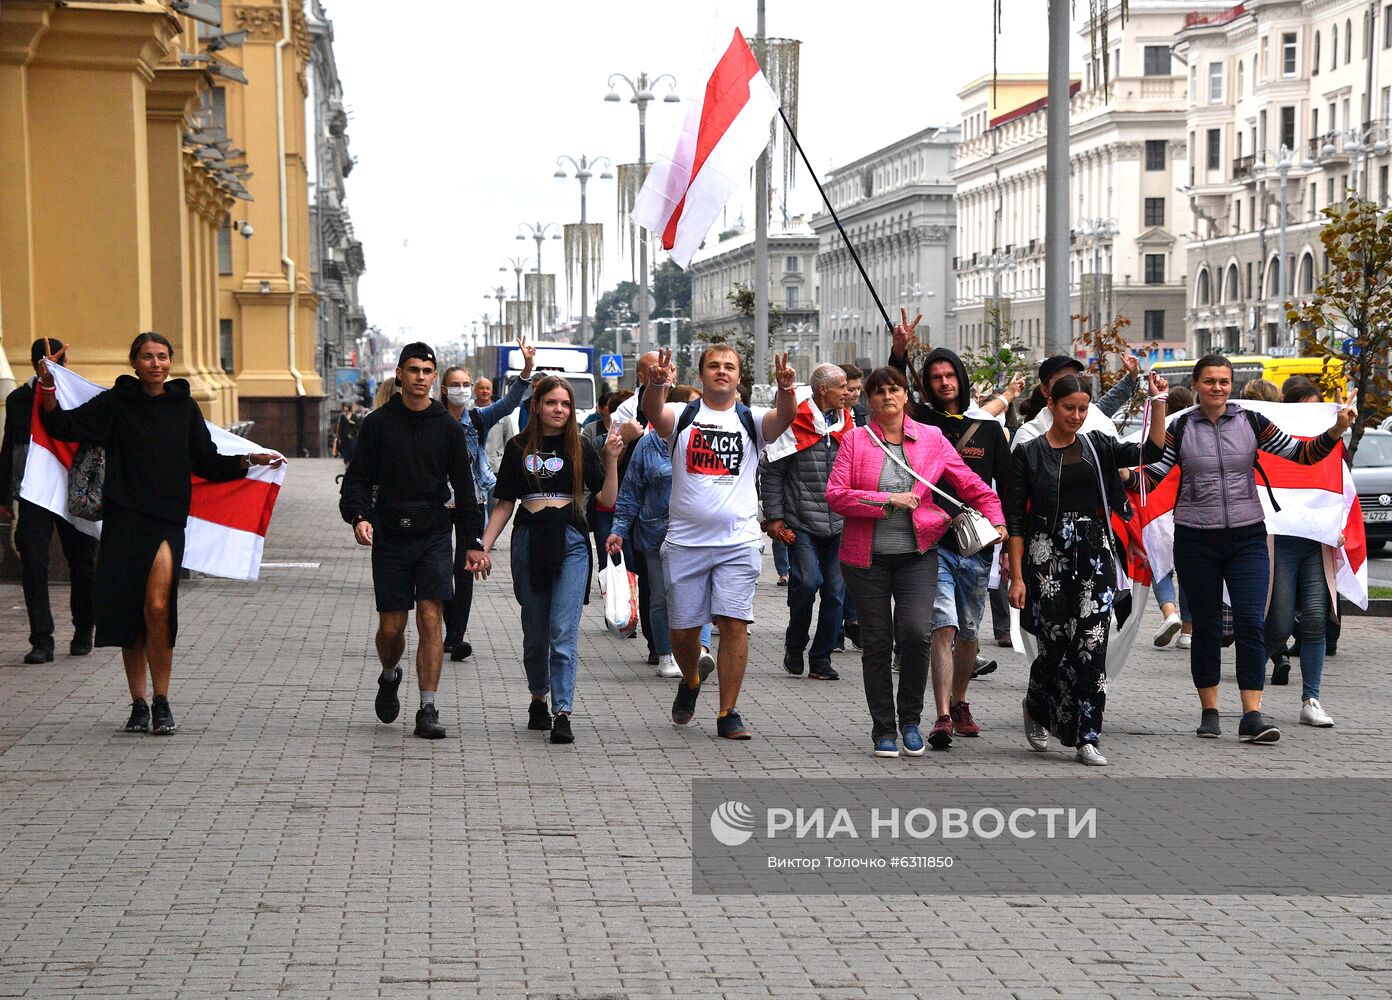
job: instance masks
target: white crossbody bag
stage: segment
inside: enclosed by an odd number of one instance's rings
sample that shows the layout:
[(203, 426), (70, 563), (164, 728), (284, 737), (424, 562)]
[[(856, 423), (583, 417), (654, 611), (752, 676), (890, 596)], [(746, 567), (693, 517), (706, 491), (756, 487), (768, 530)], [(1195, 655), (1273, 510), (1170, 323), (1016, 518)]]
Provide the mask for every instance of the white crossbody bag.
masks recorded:
[(999, 533), (980, 512), (963, 504), (925, 479), (891, 452), (883, 441), (867, 426), (866, 431), (888, 458), (944, 501), (957, 511), (950, 524), (958, 551), (964, 556), (972, 556), (1000, 541)]

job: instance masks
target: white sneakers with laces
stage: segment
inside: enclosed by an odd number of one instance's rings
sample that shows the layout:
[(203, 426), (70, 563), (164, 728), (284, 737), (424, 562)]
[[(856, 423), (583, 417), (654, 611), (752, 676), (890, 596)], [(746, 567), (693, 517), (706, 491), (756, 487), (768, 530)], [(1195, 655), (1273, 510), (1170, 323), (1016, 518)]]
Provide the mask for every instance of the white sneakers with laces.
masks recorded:
[(671, 679), (681, 676), (681, 671), (673, 655), (669, 653), (661, 656), (656, 671), (659, 677)]
[(1313, 698), (1304, 702), (1301, 709), (1299, 720), (1300, 724), (1323, 728), (1333, 727), (1334, 723), (1333, 719), (1322, 707), (1318, 699)]
[(1155, 636), (1153, 642), (1155, 647), (1164, 648), (1171, 645), (1183, 626), (1179, 613), (1173, 613), (1165, 618)]

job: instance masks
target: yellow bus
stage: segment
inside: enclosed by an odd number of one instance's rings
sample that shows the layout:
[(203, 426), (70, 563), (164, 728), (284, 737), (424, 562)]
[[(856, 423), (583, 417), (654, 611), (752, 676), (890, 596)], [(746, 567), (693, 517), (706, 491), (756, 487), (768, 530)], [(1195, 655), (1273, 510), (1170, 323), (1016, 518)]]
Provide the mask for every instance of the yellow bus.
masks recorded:
[[(1240, 397), (1244, 386), (1249, 382), (1262, 378), (1272, 382), (1280, 389), (1287, 378), (1296, 375), (1306, 376), (1318, 384), (1327, 364), (1329, 371), (1336, 374), (1342, 372), (1342, 362), (1315, 357), (1275, 357), (1263, 355), (1233, 355), (1228, 358), (1232, 362), (1234, 378), (1233, 398)], [(1151, 366), (1172, 385), (1191, 386), (1194, 360), (1157, 362)], [(1332, 396), (1326, 393), (1326, 398), (1333, 402)]]

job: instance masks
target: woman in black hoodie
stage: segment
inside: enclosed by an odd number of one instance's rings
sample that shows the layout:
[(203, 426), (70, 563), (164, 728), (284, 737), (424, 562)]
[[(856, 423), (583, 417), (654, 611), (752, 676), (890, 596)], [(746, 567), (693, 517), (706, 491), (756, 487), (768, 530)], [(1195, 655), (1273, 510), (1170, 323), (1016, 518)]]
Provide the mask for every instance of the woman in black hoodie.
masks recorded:
[[(194, 474), (213, 483), (243, 478), (251, 465), (279, 465), (284, 458), (266, 453), (227, 455), (217, 453), (200, 409), (184, 379), (167, 379), (174, 352), (167, 338), (148, 331), (135, 338), (128, 355), (136, 376), (120, 375), (114, 386), (67, 412), (59, 407), (52, 375), (46, 368), (40, 378), (42, 420), (49, 434), (61, 440), (102, 444), (105, 450), (102, 533), (95, 575), (96, 646), (120, 646), (133, 703), (126, 731), (170, 735), (177, 729), (167, 698), (177, 631), (177, 592)], [(147, 674), (153, 689), (153, 714), (145, 699)], [(47, 360), (55, 365), (67, 346)]]

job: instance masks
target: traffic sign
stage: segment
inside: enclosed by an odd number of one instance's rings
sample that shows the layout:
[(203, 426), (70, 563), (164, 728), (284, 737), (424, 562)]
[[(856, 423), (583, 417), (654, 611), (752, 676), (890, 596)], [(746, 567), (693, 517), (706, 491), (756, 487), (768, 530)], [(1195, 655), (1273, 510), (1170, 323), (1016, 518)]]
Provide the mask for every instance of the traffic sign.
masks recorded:
[(1348, 337), (1343, 342), (1343, 353), (1348, 356), (1357, 357), (1362, 352), (1354, 337)]
[(613, 354), (611, 355), (601, 355), (600, 370), (601, 377), (622, 377), (623, 373), (623, 360), (622, 355)]

